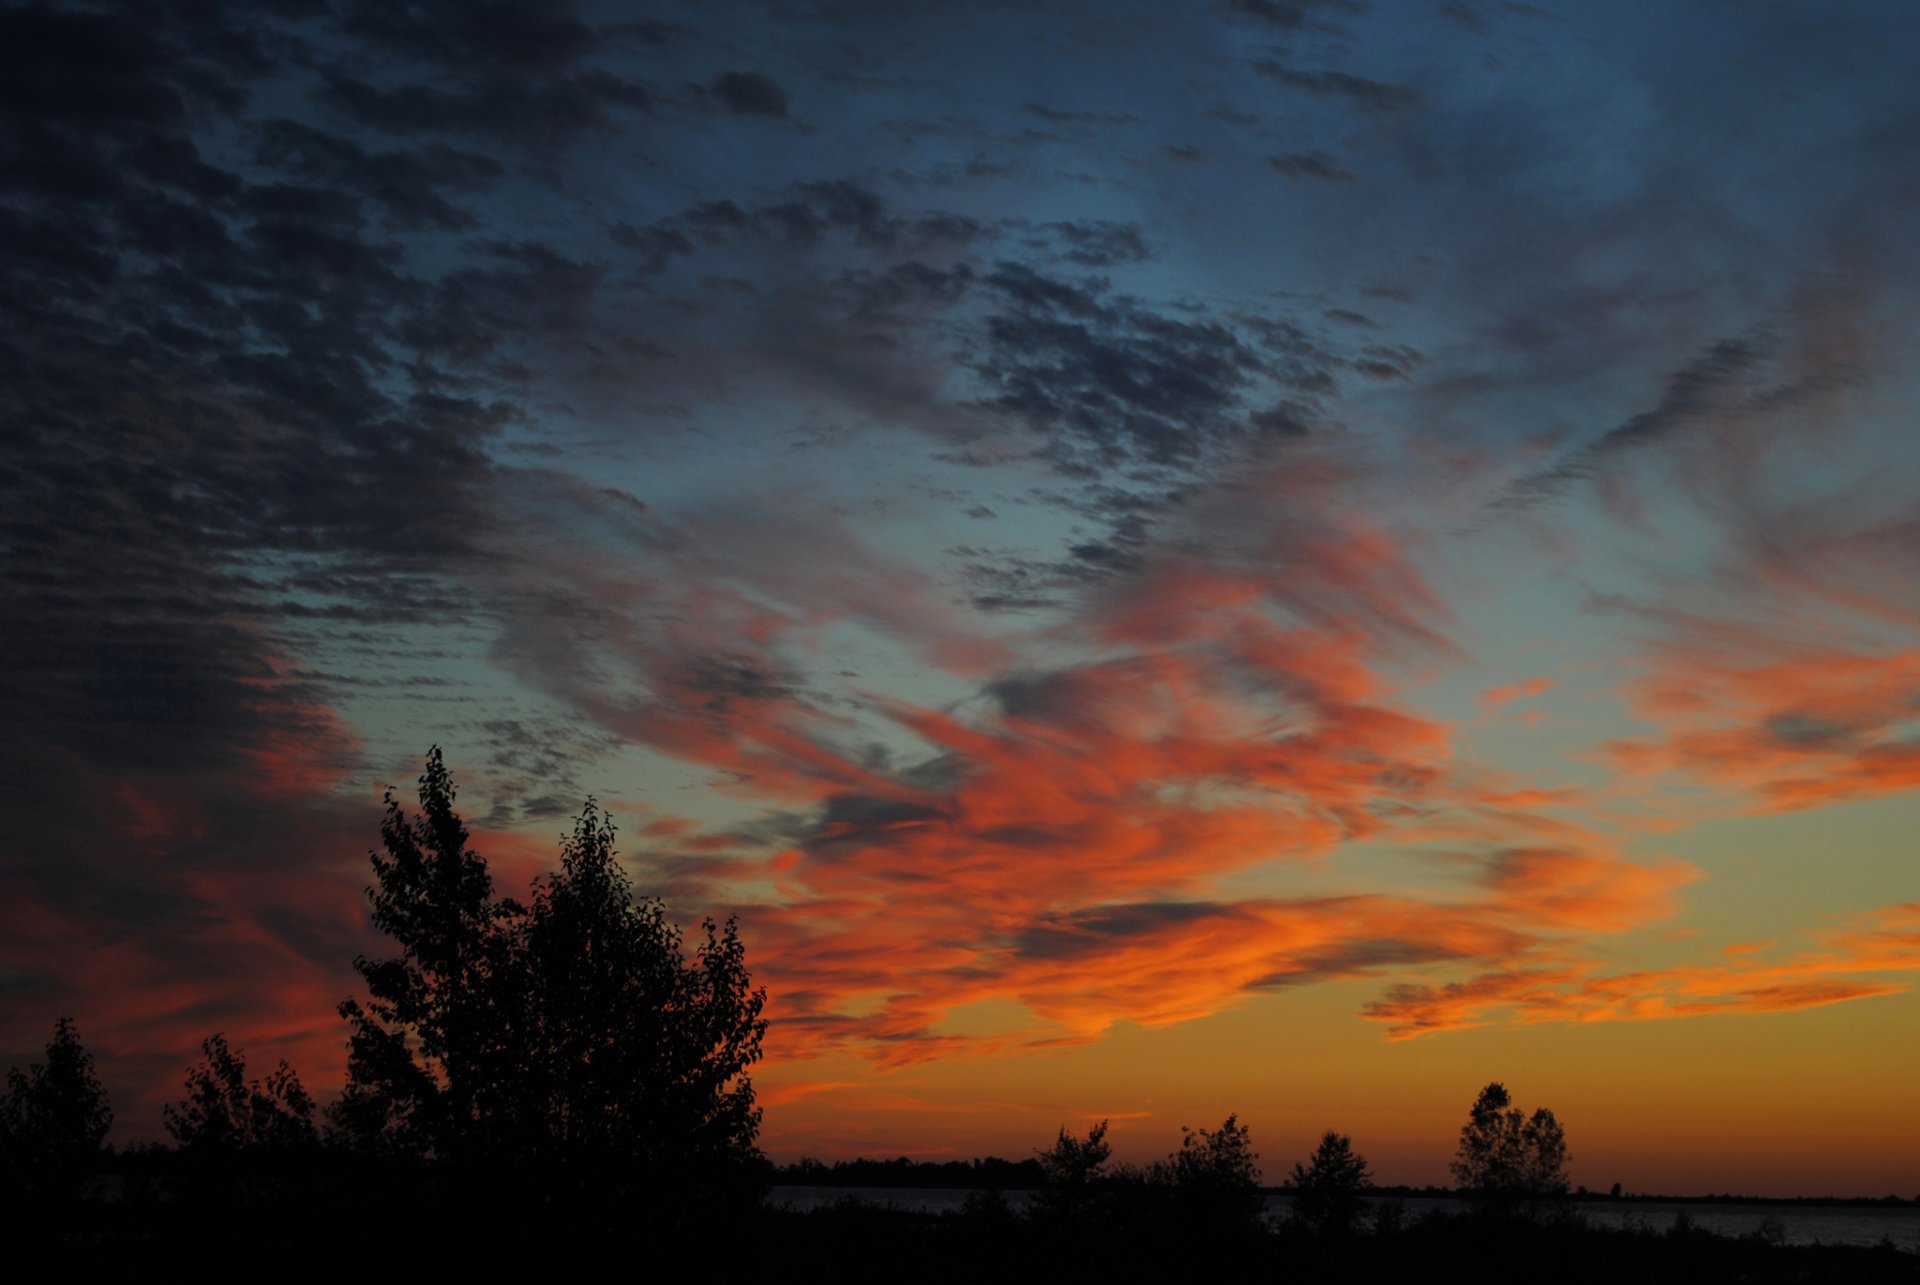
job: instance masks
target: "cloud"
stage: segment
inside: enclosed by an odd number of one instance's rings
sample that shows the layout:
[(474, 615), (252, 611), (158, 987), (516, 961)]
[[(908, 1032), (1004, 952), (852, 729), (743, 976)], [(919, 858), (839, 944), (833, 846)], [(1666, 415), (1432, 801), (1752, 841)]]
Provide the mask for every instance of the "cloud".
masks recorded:
[[(675, 754), (726, 769), (749, 795), (789, 799), (799, 813), (791, 836), (766, 835), (700, 871), (688, 846), (654, 858), (683, 895), (711, 903), (736, 881), (773, 886), (778, 897), (741, 906), (758, 937), (790, 1057), (853, 1049), (890, 1065), (1091, 1037), (1118, 1020), (1169, 1023), (1210, 1013), (1263, 989), (1428, 964), (1518, 958), (1547, 940), (1617, 932), (1672, 915), (1688, 866), (1626, 863), (1602, 847), (1500, 846), (1510, 799), (1451, 769), (1446, 728), (1394, 707), (1376, 664), (1388, 653), (1446, 647), (1425, 618), (1432, 601), (1388, 540), (1344, 520), (1331, 531), (1298, 514), (1238, 575), (1182, 561), (1147, 565), (1123, 593), (1089, 595), (1073, 628), (1101, 641), (1108, 660), (1019, 667), (1000, 654), (967, 714), (870, 694), (865, 706), (917, 748), (878, 756), (861, 752), (860, 718), (830, 709), (795, 666), (808, 625), (776, 608), (756, 620), (710, 595), (697, 618), (722, 636), (764, 640), (753, 653), (719, 651), (702, 629), (674, 642), (675, 662), (656, 639), (632, 652), (649, 694), (632, 712), (599, 706), (605, 725)], [(1447, 811), (1462, 821), (1455, 837), (1486, 848), (1481, 878), (1452, 897), (1221, 898), (1213, 893), (1224, 876), (1323, 858), (1351, 838), (1424, 833)], [(1029, 1019), (997, 1030), (950, 1030), (951, 1015), (986, 1000), (1012, 1001)], [(783, 569), (755, 560), (757, 595), (782, 583)], [(550, 667), (524, 672), (551, 685), (561, 676)], [(895, 632), (920, 617), (920, 607), (893, 619)], [(712, 563), (698, 575), (714, 594)], [(818, 585), (793, 599), (820, 602)]]
[(1105, 220), (1086, 220), (1074, 222), (1057, 222), (1047, 225), (1047, 230), (1057, 234), (1067, 247), (1064, 256), (1068, 261), (1087, 267), (1106, 267), (1119, 264), (1143, 262), (1151, 258), (1152, 254), (1140, 228), (1135, 225)]
[(1311, 96), (1344, 102), (1367, 111), (1386, 114), (1404, 111), (1419, 102), (1419, 96), (1409, 87), (1379, 81), (1337, 70), (1308, 71), (1288, 66), (1271, 57), (1253, 60), (1253, 70), (1285, 87), (1302, 91)]
[(1490, 688), (1480, 694), (1479, 702), (1488, 716), (1495, 715), (1514, 703), (1532, 699), (1554, 689), (1556, 683), (1548, 677), (1538, 675)]
[(1352, 183), (1357, 181), (1352, 173), (1339, 165), (1327, 153), (1315, 151), (1269, 156), (1267, 164), (1275, 171), (1290, 178), (1310, 178), (1335, 183)]
[(1028, 102), (1023, 109), (1032, 115), (1055, 124), (1131, 125), (1141, 123), (1140, 118), (1128, 112), (1108, 111), (1074, 111), (1057, 109), (1040, 103)]
[(494, 802), (490, 814), (477, 823), (492, 828), (503, 828), (525, 818), (574, 815), (590, 792), (580, 782), (581, 772), (621, 749), (621, 740), (599, 729), (546, 716), (528, 718), (487, 718), (478, 722), (488, 775), (482, 778), (483, 791)]
[(1850, 926), (1825, 934), (1826, 946), (1772, 961), (1751, 950), (1729, 950), (1725, 963), (1608, 974), (1586, 963), (1496, 971), (1442, 986), (1400, 985), (1390, 987), (1385, 998), (1366, 1007), (1364, 1017), (1388, 1024), (1390, 1037), (1400, 1039), (1484, 1025), (1498, 1016), (1512, 1022), (1649, 1020), (1722, 1014), (1782, 1012), (1901, 993), (1911, 989), (1907, 983), (1876, 975), (1920, 970), (1920, 908), (1910, 902), (1858, 916)]
[(1001, 304), (986, 320), (987, 347), (973, 368), (993, 391), (988, 405), (1018, 418), (1050, 439), (1047, 452), (1062, 470), (1109, 469), (1128, 462), (1180, 467), (1195, 463), (1216, 444), (1260, 436), (1255, 397), (1281, 370), (1253, 343), (1219, 318), (1171, 316), (1113, 291), (1102, 278), (1072, 281), (1042, 273), (1024, 264), (1003, 261), (981, 282)]
[(1836, 648), (1783, 648), (1768, 658), (1731, 663), (1678, 648), (1667, 650), (1662, 668), (1634, 682), (1628, 690), (1636, 712), (1664, 729), (1654, 736), (1618, 739), (1607, 746), (1614, 765), (1630, 773), (1683, 773), (1757, 795), (1764, 810), (1791, 811), (1914, 788), (1920, 784), (1920, 743), (1914, 736), (1920, 721), (1920, 652), (1911, 649), (1874, 654)]
[(1608, 855), (1549, 848), (1523, 848), (1500, 851), (1489, 862), (1484, 882), (1504, 912), (1517, 914), (1532, 926), (1611, 932), (1623, 931), (1643, 923), (1671, 917), (1678, 909), (1673, 893), (1702, 877), (1698, 870), (1682, 862), (1670, 861), (1658, 866), (1627, 863)]
[[(19, 811), (1, 850), (12, 919), (4, 965), (24, 1002), (82, 1016), (120, 1100), (153, 1106), (210, 1030), (293, 1059), (317, 1086), (338, 1075), (341, 1046), (331, 1007), (352, 987), (348, 961), (367, 947), (360, 862), (378, 806), (366, 793), (370, 752), (349, 703), (460, 695), (418, 685), (453, 633), (487, 615), (482, 568), (513, 561), (493, 447), (537, 395), (527, 366), (570, 345), (599, 303), (600, 267), (525, 237), (410, 237), (476, 227), (473, 205), (516, 179), (500, 155), (440, 141), (380, 143), (321, 114), (263, 118), (251, 94), (315, 65), (325, 32), (266, 12), (237, 29), (219, 6), (159, 7), (134, 27), (78, 12), (7, 10), (0, 47), (27, 64), (8, 77), (0, 358), (12, 395), (0, 482), (0, 613), (34, 628), (5, 631), (0, 662), (33, 679), (0, 692), (0, 762)], [(501, 26), (474, 28), (453, 5), (429, 42), (400, 10), (343, 9), (345, 26), (407, 57), (438, 58), (465, 42), (513, 39), (459, 67), (547, 77), (582, 49), (564, 18), (500, 10)], [(303, 104), (299, 94), (261, 95), (279, 110)]]
[(1490, 29), (1491, 25), (1484, 14), (1477, 8), (1460, 0), (1443, 0), (1437, 10), (1443, 18), (1464, 30), (1477, 34), (1486, 34)]
[(602, 35), (578, 16), (572, 3), (548, 5), (511, 0), (479, 9), (445, 0), (390, 6), (350, 0), (338, 16), (340, 30), (358, 44), (407, 70), (395, 77), (363, 75), (367, 61), (327, 45), (320, 61), (324, 101), (362, 124), (398, 136), (440, 132), (511, 148), (536, 165), (549, 167), (585, 135), (611, 131), (626, 113), (651, 113), (656, 99), (643, 83), (591, 62), (604, 51)]
[(473, 226), (475, 216), (448, 201), (445, 192), (478, 193), (502, 177), (505, 168), (491, 157), (440, 145), (372, 153), (354, 142), (290, 120), (278, 120), (264, 127), (259, 159), (317, 185), (350, 190), (383, 206), (390, 224), (402, 228), (436, 227), (445, 231)]
[[(97, 1055), (124, 1133), (138, 1138), (158, 1131), (160, 1101), (169, 1098), (199, 1039), (216, 1029), (296, 1062), (317, 1085), (336, 1081), (344, 1063), (331, 1008), (350, 988), (349, 960), (369, 946), (355, 879), (343, 877), (342, 861), (365, 847), (373, 814), (362, 800), (343, 800), (333, 789), (359, 748), (334, 714), (257, 674), (214, 677), (224, 664), (261, 662), (213, 635), (192, 642), (225, 642), (229, 656), (207, 655), (192, 690), (182, 691), (184, 675), (151, 669), (101, 676), (140, 695), (148, 710), (131, 710), (102, 691), (122, 722), (100, 721), (86, 743), (51, 736), (29, 757), (11, 737), (3, 752), (10, 794), (61, 802), (61, 808), (18, 807), (0, 859), (9, 894), (0, 917), (0, 962), (24, 1025), (28, 1012), (72, 1014)], [(146, 656), (177, 666), (189, 652), (163, 633), (147, 643)], [(154, 706), (191, 696), (198, 721)], [(156, 713), (168, 726), (144, 730), (125, 723)]]
[(703, 99), (716, 109), (737, 115), (757, 115), (777, 119), (788, 119), (789, 92), (772, 78), (760, 72), (727, 71), (715, 75), (704, 87)]
[(848, 178), (801, 183), (777, 200), (746, 207), (729, 200), (700, 202), (646, 228), (616, 225), (615, 239), (634, 248), (670, 247), (674, 255), (692, 254), (695, 244), (724, 245), (746, 242), (773, 245), (796, 251), (817, 249), (829, 233), (847, 232), (861, 245), (884, 252), (927, 253), (932, 250), (962, 247), (989, 236), (989, 226), (969, 216), (940, 212), (912, 215), (897, 214), (887, 199), (870, 187)]
[(1298, 30), (1313, 24), (1318, 14), (1329, 12), (1351, 14), (1363, 12), (1366, 7), (1355, 0), (1226, 0), (1220, 7), (1227, 13), (1249, 17), (1283, 30)]
[(1733, 338), (1716, 341), (1685, 366), (1669, 375), (1656, 405), (1611, 428), (1558, 463), (1520, 479), (1499, 503), (1502, 508), (1521, 509), (1561, 494), (1574, 482), (1593, 476), (1611, 457), (1666, 441), (1687, 430), (1702, 428), (1715, 420), (1764, 403), (1755, 396), (1749, 376), (1763, 365), (1765, 351), (1756, 338)]

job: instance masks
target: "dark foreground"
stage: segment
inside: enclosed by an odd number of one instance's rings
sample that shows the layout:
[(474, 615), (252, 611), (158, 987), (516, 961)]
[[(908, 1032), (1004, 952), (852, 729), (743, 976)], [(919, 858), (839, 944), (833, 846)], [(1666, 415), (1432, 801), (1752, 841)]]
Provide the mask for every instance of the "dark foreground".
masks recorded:
[(5, 1212), (9, 1265), (68, 1273), (181, 1267), (299, 1279), (346, 1275), (371, 1279), (582, 1270), (674, 1271), (695, 1280), (784, 1280), (799, 1274), (841, 1281), (1190, 1280), (1206, 1276), (1233, 1281), (1850, 1282), (1920, 1283), (1920, 1258), (1910, 1248), (1777, 1244), (1760, 1235), (1732, 1238), (1681, 1226), (1658, 1230), (1595, 1227), (1572, 1214), (1505, 1220), (1433, 1211), (1391, 1226), (1335, 1236), (1232, 1225), (1208, 1218), (1145, 1213), (1071, 1223), (1019, 1216), (988, 1195), (958, 1213), (930, 1213), (844, 1201), (806, 1213), (763, 1205), (674, 1209), (674, 1200), (598, 1202), (589, 1194), (523, 1196), (509, 1203), (476, 1191), (457, 1199), (410, 1189), (376, 1189), (311, 1201), (251, 1201), (235, 1208), (201, 1200), (133, 1198), (38, 1210), (17, 1205)]
[(983, 1213), (929, 1215), (850, 1204), (767, 1221), (768, 1237), (754, 1270), (777, 1274), (784, 1269), (843, 1271), (850, 1265), (896, 1265), (921, 1280), (1192, 1280), (1197, 1274), (1242, 1281), (1309, 1281), (1774, 1282), (1851, 1281), (1920, 1282), (1920, 1256), (1894, 1247), (1792, 1246), (1717, 1236), (1695, 1229), (1651, 1231), (1591, 1227), (1574, 1217), (1547, 1221), (1487, 1221), (1467, 1215), (1432, 1213), (1395, 1228), (1330, 1238), (1289, 1229), (1255, 1232), (1149, 1223), (1135, 1228), (1045, 1227)]

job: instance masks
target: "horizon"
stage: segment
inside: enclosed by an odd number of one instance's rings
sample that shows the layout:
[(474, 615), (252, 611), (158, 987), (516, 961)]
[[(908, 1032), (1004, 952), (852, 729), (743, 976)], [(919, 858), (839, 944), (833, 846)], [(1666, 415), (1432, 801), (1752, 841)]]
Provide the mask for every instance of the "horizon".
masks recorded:
[(1021, 1157), (1107, 1118), (1116, 1159), (1144, 1163), (1237, 1113), (1272, 1183), (1328, 1130), (1350, 1135), (1381, 1185), (1442, 1186), (1469, 1103), (1490, 1080), (1564, 1124), (1577, 1186), (1868, 1198), (1920, 1193), (1920, 436), (1920, 247), (1920, 90), (1906, 62), (1920, 19), (1910, 5), (1303, 0), (931, 7), (825, 1), (156, 5), (0, 4), (0, 355), (11, 391), (0, 441), (0, 1066), (26, 1066), (71, 1015), (114, 1099), (114, 1143), (154, 1140), (204, 1037), (219, 1031), (261, 1071), (284, 1057), (323, 1102), (343, 1084), (354, 958), (392, 952), (367, 913), (384, 790), (411, 810), (424, 755), (439, 745), (497, 895), (524, 898), (588, 798), (614, 817), (623, 869), (686, 930), (734, 915), (771, 1024), (753, 1080), (772, 1159)]

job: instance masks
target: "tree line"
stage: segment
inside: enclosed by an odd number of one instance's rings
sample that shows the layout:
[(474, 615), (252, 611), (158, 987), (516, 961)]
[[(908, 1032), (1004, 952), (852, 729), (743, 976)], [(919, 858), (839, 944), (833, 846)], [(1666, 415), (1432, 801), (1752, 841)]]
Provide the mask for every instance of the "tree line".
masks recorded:
[[(473, 850), (440, 749), (434, 746), (419, 777), (419, 812), (406, 811), (389, 788), (368, 892), (373, 924), (400, 948), (396, 956), (352, 960), (368, 994), (339, 1005), (349, 1038), (347, 1087), (324, 1113), (284, 1059), (268, 1075), (250, 1079), (243, 1054), (214, 1032), (162, 1120), (179, 1153), (207, 1165), (229, 1157), (284, 1161), (321, 1148), (491, 1174), (595, 1174), (595, 1182), (705, 1193), (767, 1171), (756, 1145), (761, 1119), (748, 1069), (760, 1058), (767, 991), (752, 986), (736, 924), (708, 922), (691, 958), (657, 898), (637, 897), (615, 856), (613, 823), (590, 798), (561, 845), (560, 868), (537, 881), (525, 903), (496, 894), (486, 861)], [(1159, 1190), (1230, 1221), (1258, 1215), (1260, 1177), (1246, 1128), (1233, 1115), (1218, 1129), (1190, 1129), (1166, 1162), (1140, 1170), (1111, 1165), (1104, 1123), (1080, 1138), (1066, 1132), (1021, 1171), (1037, 1180), (1042, 1218), (1079, 1219), (1126, 1187)], [(113, 1116), (73, 1022), (61, 1017), (43, 1063), (11, 1072), (0, 1110), (0, 1149), (14, 1183), (65, 1183), (97, 1164)], [(1548, 1109), (1523, 1117), (1496, 1082), (1474, 1104), (1452, 1172), (1462, 1189), (1491, 1204), (1548, 1199), (1567, 1190), (1565, 1137)], [(1290, 1178), (1297, 1217), (1330, 1230), (1353, 1223), (1370, 1174), (1345, 1134), (1331, 1133)]]
[[(209, 1177), (290, 1171), (324, 1154), (405, 1167), (491, 1189), (589, 1192), (603, 1200), (641, 1192), (686, 1204), (748, 1195), (765, 1170), (750, 1070), (763, 1053), (765, 991), (752, 985), (736, 923), (706, 921), (690, 955), (659, 899), (635, 896), (615, 856), (615, 827), (590, 798), (561, 845), (559, 868), (536, 880), (526, 901), (500, 896), (457, 811), (455, 785), (436, 746), (418, 782), (419, 811), (409, 814), (389, 789), (368, 897), (373, 922), (399, 949), (392, 955), (353, 961), (367, 993), (340, 1004), (349, 1056), (344, 1092), (323, 1112), (285, 1060), (263, 1077), (249, 1077), (243, 1054), (218, 1033), (207, 1036), (180, 1101), (164, 1109), (164, 1125), (187, 1175), (233, 1199), (248, 1189)], [(70, 1194), (98, 1166), (113, 1113), (71, 1019), (61, 1018), (41, 1064), (11, 1071), (0, 1107), (0, 1160), (12, 1196)]]
[[(190, 1175), (227, 1199), (239, 1199), (322, 1150), (472, 1177), (498, 1188), (589, 1189), (601, 1198), (642, 1193), (692, 1204), (748, 1196), (770, 1171), (756, 1144), (761, 1119), (748, 1069), (762, 1056), (764, 990), (752, 987), (736, 925), (708, 922), (690, 959), (658, 899), (636, 898), (615, 856), (615, 827), (590, 798), (561, 844), (559, 868), (537, 880), (526, 903), (500, 896), (455, 807), (456, 789), (437, 746), (428, 755), (411, 815), (389, 791), (368, 894), (373, 924), (399, 946), (397, 955), (354, 960), (367, 994), (341, 1003), (349, 1053), (345, 1090), (324, 1113), (287, 1062), (256, 1078), (221, 1033), (209, 1035), (163, 1123)], [(1080, 1138), (1066, 1132), (1017, 1171), (1037, 1190), (1033, 1216), (1060, 1225), (1150, 1207), (1226, 1227), (1258, 1221), (1262, 1207), (1260, 1176), (1247, 1128), (1232, 1115), (1217, 1129), (1184, 1130), (1180, 1149), (1147, 1168), (1112, 1164), (1104, 1121)], [(67, 1191), (98, 1165), (112, 1113), (72, 1021), (59, 1019), (44, 1063), (11, 1071), (0, 1109), (0, 1153), (14, 1191)], [(1482, 1208), (1513, 1213), (1567, 1193), (1565, 1136), (1550, 1110), (1524, 1115), (1496, 1082), (1473, 1103), (1452, 1169), (1459, 1189)], [(1287, 1179), (1295, 1221), (1331, 1235), (1356, 1226), (1371, 1175), (1348, 1136), (1331, 1131)], [(984, 1189), (1013, 1186), (1014, 1167), (1000, 1161), (963, 1177), (991, 1176)]]
[[(499, 896), (455, 806), (457, 790), (437, 746), (428, 753), (412, 814), (388, 791), (368, 896), (373, 924), (398, 946), (398, 954), (353, 961), (367, 992), (340, 1004), (349, 1052), (345, 1090), (324, 1113), (287, 1062), (256, 1078), (220, 1032), (208, 1036), (163, 1124), (178, 1153), (202, 1171), (290, 1164), (321, 1149), (550, 1186), (590, 1175), (597, 1191), (671, 1191), (686, 1200), (748, 1190), (769, 1171), (756, 1145), (761, 1119), (748, 1070), (762, 1057), (764, 990), (752, 987), (735, 921), (707, 922), (690, 958), (659, 900), (635, 896), (615, 856), (615, 826), (590, 798), (561, 844), (559, 868), (535, 881), (528, 901)], [(1111, 1165), (1104, 1122), (1080, 1138), (1066, 1132), (1017, 1171), (1038, 1190), (1037, 1216), (1058, 1222), (1086, 1218), (1133, 1190), (1233, 1223), (1259, 1216), (1259, 1174), (1247, 1129), (1232, 1115), (1217, 1129), (1186, 1130), (1179, 1151), (1145, 1169)], [(72, 1021), (59, 1019), (44, 1063), (11, 1071), (0, 1109), (0, 1152), (15, 1190), (67, 1188), (97, 1166), (113, 1114)], [(1452, 1171), (1462, 1191), (1492, 1208), (1565, 1194), (1565, 1138), (1549, 1110), (1523, 1116), (1495, 1083), (1473, 1104)], [(1331, 1132), (1289, 1178), (1296, 1218), (1333, 1232), (1355, 1222), (1370, 1173), (1347, 1136)], [(1013, 1166), (1006, 1166), (982, 1187), (1013, 1186)]]
[[(1216, 1234), (1256, 1232), (1264, 1228), (1265, 1194), (1249, 1129), (1231, 1114), (1218, 1129), (1183, 1129), (1181, 1147), (1165, 1159), (1143, 1167), (1112, 1163), (1105, 1120), (1079, 1138), (1062, 1127), (1053, 1146), (1037, 1155), (1042, 1179), (1032, 1214), (1041, 1223), (1134, 1222), (1155, 1217), (1189, 1226), (1203, 1225)], [(1502, 1083), (1485, 1087), (1471, 1108), (1451, 1168), (1460, 1194), (1478, 1214), (1495, 1216), (1538, 1215), (1569, 1195), (1568, 1152), (1563, 1130), (1551, 1111), (1541, 1108), (1530, 1117), (1513, 1107)], [(1294, 1228), (1324, 1237), (1343, 1237), (1361, 1229), (1369, 1215), (1370, 1167), (1348, 1135), (1328, 1130), (1311, 1156), (1295, 1163), (1281, 1186), (1290, 1197), (1286, 1218)], [(1393, 1206), (1376, 1206), (1374, 1216), (1391, 1218)]]

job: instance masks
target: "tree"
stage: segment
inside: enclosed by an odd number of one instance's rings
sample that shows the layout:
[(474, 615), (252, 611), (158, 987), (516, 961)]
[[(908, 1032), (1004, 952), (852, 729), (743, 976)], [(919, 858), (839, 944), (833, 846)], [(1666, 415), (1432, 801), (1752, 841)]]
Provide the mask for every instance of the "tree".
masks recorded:
[(1035, 1211), (1043, 1220), (1069, 1224), (1085, 1221), (1096, 1207), (1099, 1186), (1106, 1177), (1106, 1167), (1112, 1148), (1105, 1140), (1109, 1122), (1103, 1120), (1090, 1128), (1084, 1140), (1075, 1137), (1061, 1126), (1056, 1142), (1050, 1149), (1035, 1152), (1042, 1171), (1042, 1186), (1035, 1196)]
[(180, 1103), (162, 1108), (166, 1128), (184, 1152), (203, 1158), (228, 1157), (243, 1151), (285, 1154), (317, 1143), (318, 1137), (313, 1118), (314, 1103), (285, 1059), (267, 1077), (247, 1082), (244, 1055), (229, 1048), (223, 1034), (215, 1033), (202, 1042), (203, 1061), (190, 1068), (185, 1079), (186, 1097)]
[(341, 1005), (351, 1027), (348, 1087), (331, 1117), (336, 1136), (359, 1147), (491, 1168), (616, 1172), (626, 1181), (666, 1184), (692, 1197), (738, 1177), (754, 1160), (760, 1118), (748, 1070), (761, 1056), (765, 991), (752, 987), (735, 921), (709, 922), (691, 962), (658, 899), (633, 897), (628, 877), (615, 860), (613, 825), (590, 798), (561, 847), (561, 869), (537, 882), (529, 906), (494, 897), (490, 877), (453, 805), (454, 789), (436, 746), (420, 779), (421, 815), (409, 819), (389, 792), (382, 834), (386, 855), (372, 855), (376, 884), (369, 890), (375, 924), (401, 945), (399, 958), (356, 961), (371, 1000)]
[(555, 1158), (569, 1163), (638, 1160), (685, 1183), (689, 1168), (707, 1174), (753, 1154), (761, 1118), (747, 1070), (761, 1057), (765, 991), (752, 989), (734, 919), (722, 931), (709, 919), (691, 967), (684, 959), (681, 932), (668, 922), (659, 899), (633, 897), (628, 877), (615, 860), (613, 824), (590, 798), (562, 846), (561, 869), (537, 886), (525, 928), (525, 967), (534, 990), (528, 1030), (545, 1083), (546, 1126), (540, 1143)]
[(1529, 1118), (1521, 1109), (1511, 1108), (1509, 1093), (1497, 1082), (1485, 1086), (1473, 1105), (1451, 1168), (1457, 1185), (1482, 1211), (1511, 1214), (1524, 1207), (1531, 1213), (1542, 1200), (1564, 1197), (1570, 1187), (1565, 1169), (1570, 1159), (1563, 1131), (1551, 1111), (1541, 1107)]
[(1181, 1148), (1149, 1171), (1149, 1180), (1168, 1189), (1177, 1219), (1188, 1226), (1224, 1232), (1249, 1230), (1257, 1226), (1265, 1206), (1256, 1154), (1251, 1147), (1250, 1130), (1237, 1122), (1237, 1114), (1230, 1114), (1218, 1130), (1183, 1128)]
[(369, 992), (368, 1004), (345, 1000), (339, 1011), (350, 1024), (348, 1084), (331, 1117), (336, 1136), (363, 1149), (452, 1159), (473, 1157), (487, 1145), (499, 1146), (531, 1108), (525, 1100), (524, 1025), (514, 971), (515, 923), (525, 914), (515, 902), (495, 900), (485, 861), (468, 848), (468, 831), (453, 807), (456, 791), (436, 745), (419, 780), (420, 816), (409, 818), (389, 788), (381, 834), (386, 854), (370, 853), (376, 883), (367, 889), (374, 925), (401, 945), (399, 958), (354, 960)]
[(1250, 1141), (1250, 1129), (1237, 1123), (1237, 1113), (1228, 1116), (1218, 1131), (1182, 1129), (1182, 1146), (1167, 1161), (1166, 1175), (1174, 1185), (1225, 1190), (1242, 1190), (1258, 1187), (1260, 1175)]
[(57, 1019), (53, 1039), (45, 1046), (46, 1062), (33, 1064), (24, 1072), (14, 1066), (7, 1074), (7, 1094), (0, 1101), (0, 1160), (12, 1184), (49, 1194), (77, 1183), (100, 1153), (113, 1118), (107, 1094), (95, 1075), (92, 1057), (81, 1043), (70, 1017)]
[(1321, 1235), (1340, 1235), (1352, 1231), (1358, 1222), (1365, 1203), (1363, 1192), (1372, 1185), (1365, 1158), (1352, 1150), (1350, 1137), (1329, 1130), (1306, 1165), (1296, 1162), (1288, 1182), (1293, 1194), (1290, 1216), (1295, 1223)]

